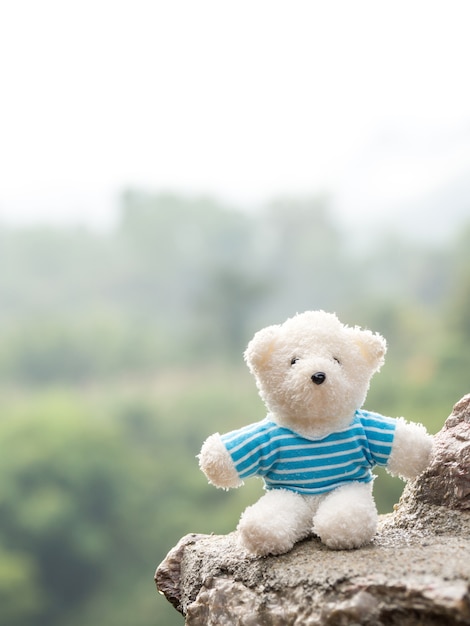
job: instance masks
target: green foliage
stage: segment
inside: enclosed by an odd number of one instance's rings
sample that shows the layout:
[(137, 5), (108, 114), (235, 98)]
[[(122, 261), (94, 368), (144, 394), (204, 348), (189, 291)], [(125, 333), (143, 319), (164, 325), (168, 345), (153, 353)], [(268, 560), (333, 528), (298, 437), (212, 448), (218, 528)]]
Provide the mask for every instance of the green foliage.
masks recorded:
[[(122, 495), (119, 491), (119, 483), (126, 474), (127, 466), (122, 461), (122, 450), (109, 426), (96, 418), (92, 420), (80, 411), (76, 403), (53, 397), (36, 402), (24, 414), (22, 410), (0, 424), (3, 455), (0, 464), (3, 487), (0, 498), (1, 532), (6, 545), (31, 560), (34, 553), (34, 571), (41, 573), (36, 583), (43, 601), (35, 618), (36, 624), (60, 623), (67, 611), (75, 611), (103, 577), (105, 563), (114, 546), (119, 544), (124, 537), (126, 528), (122, 515)], [(36, 588), (31, 580), (26, 587)]]
[(22, 551), (17, 552), (3, 547), (0, 550), (0, 614), (3, 623), (14, 626), (31, 623), (42, 610), (42, 602), (39, 587), (39, 576), (34, 561), (34, 557), (30, 556)]
[(182, 623), (163, 601), (159, 602), (152, 581), (153, 571), (168, 550), (182, 535), (195, 530), (199, 532), (229, 532), (241, 508), (255, 497), (254, 484), (243, 493), (225, 494), (210, 488), (197, 468), (196, 456), (203, 438), (223, 421), (227, 427), (235, 426), (244, 414), (254, 414), (259, 400), (239, 371), (228, 371), (219, 374), (215, 371), (202, 372), (196, 376), (183, 371), (166, 376), (151, 386), (127, 383), (94, 389), (87, 388), (54, 392), (36, 391), (27, 395), (4, 391), (4, 417), (0, 422), (1, 458), (0, 525), (0, 552), (3, 558), (0, 570), (0, 598), (7, 598), (0, 606), (0, 621), (17, 625), (73, 626), (84, 623), (107, 623), (119, 626), (152, 624), (158, 615), (165, 615), (165, 624)]
[[(40, 229), (0, 230), (0, 582), (0, 622), (14, 626), (81, 626), (85, 623), (119, 626), (176, 625), (184, 622), (167, 602), (157, 596), (152, 580), (155, 567), (180, 537), (189, 532), (231, 532), (242, 509), (261, 495), (261, 481), (249, 481), (242, 489), (227, 493), (208, 486), (195, 458), (205, 437), (216, 430), (225, 431), (264, 417), (265, 412), (241, 355), (254, 330), (309, 307), (335, 310), (343, 321), (380, 331), (388, 340), (389, 349), (384, 370), (373, 379), (365, 408), (424, 422), (435, 433), (457, 399), (468, 392), (470, 277), (470, 228), (463, 228), (456, 240), (440, 247), (411, 244), (397, 235), (384, 237), (359, 253), (333, 219), (326, 198), (280, 199), (257, 213), (248, 214), (224, 206), (212, 199), (149, 194), (132, 191), (123, 196), (120, 222), (115, 231), (103, 235), (79, 229)], [(380, 471), (374, 490), (381, 512), (390, 511), (403, 484)]]

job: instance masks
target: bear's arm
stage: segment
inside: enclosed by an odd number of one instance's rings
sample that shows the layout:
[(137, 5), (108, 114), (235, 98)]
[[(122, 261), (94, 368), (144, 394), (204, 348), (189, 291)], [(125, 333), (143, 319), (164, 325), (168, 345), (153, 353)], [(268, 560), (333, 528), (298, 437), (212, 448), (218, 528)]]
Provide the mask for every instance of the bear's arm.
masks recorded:
[(407, 480), (413, 479), (417, 476), (426, 468), (429, 463), (432, 451), (433, 443), (433, 439), (422, 424), (406, 422), (403, 418), (398, 418), (397, 421), (392, 450), (386, 468), (389, 473)]
[(199, 455), (198, 455), (200, 467), (210, 483), (219, 488), (229, 489), (241, 486), (243, 483), (238, 474), (232, 459), (222, 441), (219, 433), (215, 433), (207, 438), (202, 447)]

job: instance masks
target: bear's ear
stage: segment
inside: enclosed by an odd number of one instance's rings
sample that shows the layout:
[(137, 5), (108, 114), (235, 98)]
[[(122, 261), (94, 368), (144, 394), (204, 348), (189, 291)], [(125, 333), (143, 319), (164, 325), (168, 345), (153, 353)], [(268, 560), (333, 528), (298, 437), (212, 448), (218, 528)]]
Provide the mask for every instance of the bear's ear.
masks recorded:
[(263, 368), (274, 348), (275, 342), (279, 329), (279, 325), (272, 325), (257, 332), (249, 343), (245, 351), (244, 356), (246, 362), (251, 372), (255, 373)]
[(386, 340), (378, 333), (374, 333), (368, 330), (363, 330), (357, 327), (348, 329), (352, 336), (353, 341), (359, 346), (362, 355), (367, 363), (373, 371), (378, 371), (384, 362), (384, 358), (387, 348)]

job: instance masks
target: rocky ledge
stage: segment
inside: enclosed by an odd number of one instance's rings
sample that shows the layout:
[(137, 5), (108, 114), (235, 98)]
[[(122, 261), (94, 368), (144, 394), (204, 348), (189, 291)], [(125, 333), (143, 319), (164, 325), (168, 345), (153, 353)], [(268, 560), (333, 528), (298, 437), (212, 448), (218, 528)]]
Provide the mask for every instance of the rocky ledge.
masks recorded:
[(288, 554), (262, 558), (247, 558), (236, 546), (234, 534), (223, 536), (187, 535), (172, 549), (155, 573), (157, 588), (186, 617), (186, 626), (419, 626), (456, 626), (470, 623), (470, 393), (457, 403), (442, 429), (435, 437), (434, 457), (429, 467), (417, 480), (407, 485), (393, 514), (381, 517), (379, 531), (372, 545), (353, 551), (331, 551), (314, 538), (301, 542)]

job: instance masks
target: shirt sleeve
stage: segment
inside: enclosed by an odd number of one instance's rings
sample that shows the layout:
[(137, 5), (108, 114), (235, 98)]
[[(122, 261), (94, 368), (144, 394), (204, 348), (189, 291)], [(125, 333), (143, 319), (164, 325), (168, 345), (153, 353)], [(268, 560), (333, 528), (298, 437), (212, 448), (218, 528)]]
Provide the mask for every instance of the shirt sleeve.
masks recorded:
[(360, 420), (364, 429), (367, 441), (371, 464), (375, 465), (384, 466), (387, 464), (391, 453), (394, 439), (396, 426), (396, 420), (392, 418), (383, 416), (379, 414), (366, 411), (359, 411)]
[(222, 441), (230, 455), (234, 463), (236, 469), (241, 479), (257, 475), (263, 476), (269, 469), (276, 459), (276, 451), (272, 441), (271, 435), (272, 431), (276, 429), (276, 425), (265, 420), (264, 421), (230, 432), (221, 436)]

